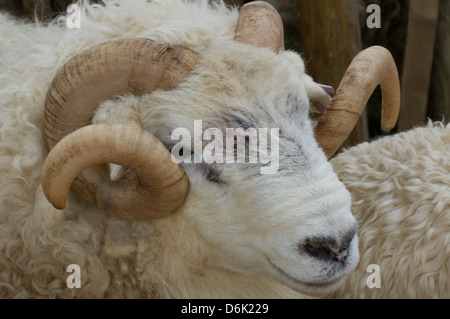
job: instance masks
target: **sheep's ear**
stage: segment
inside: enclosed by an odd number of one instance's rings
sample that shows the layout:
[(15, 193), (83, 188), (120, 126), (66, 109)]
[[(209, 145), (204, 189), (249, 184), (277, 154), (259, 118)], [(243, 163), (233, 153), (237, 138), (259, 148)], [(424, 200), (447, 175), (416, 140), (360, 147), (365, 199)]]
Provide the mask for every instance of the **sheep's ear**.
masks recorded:
[(304, 62), (301, 56), (295, 52), (287, 50), (280, 53), (292, 66), (297, 74), (300, 76), (305, 88), (310, 104), (310, 111), (319, 115), (323, 114), (330, 104), (332, 99), (330, 95), (334, 94), (334, 90), (331, 86), (320, 84), (314, 81), (313, 78), (306, 73)]
[(305, 87), (308, 98), (310, 102), (310, 106), (312, 107), (311, 112), (323, 114), (326, 110), (330, 104), (332, 100), (330, 94), (334, 94), (334, 90), (333, 87), (317, 83), (312, 81), (305, 83)]

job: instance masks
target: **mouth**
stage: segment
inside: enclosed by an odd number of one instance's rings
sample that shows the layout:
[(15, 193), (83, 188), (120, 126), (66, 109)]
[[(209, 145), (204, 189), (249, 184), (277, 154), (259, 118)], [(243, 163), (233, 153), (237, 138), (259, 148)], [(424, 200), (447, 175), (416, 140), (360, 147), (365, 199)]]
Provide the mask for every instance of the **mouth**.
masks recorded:
[(268, 257), (267, 260), (274, 270), (275, 269), (279, 276), (278, 277), (281, 281), (290, 287), (298, 291), (313, 294), (322, 294), (331, 292), (340, 286), (345, 280), (346, 276), (341, 276), (327, 280), (316, 281), (314, 282), (302, 281), (290, 275), (272, 262)]

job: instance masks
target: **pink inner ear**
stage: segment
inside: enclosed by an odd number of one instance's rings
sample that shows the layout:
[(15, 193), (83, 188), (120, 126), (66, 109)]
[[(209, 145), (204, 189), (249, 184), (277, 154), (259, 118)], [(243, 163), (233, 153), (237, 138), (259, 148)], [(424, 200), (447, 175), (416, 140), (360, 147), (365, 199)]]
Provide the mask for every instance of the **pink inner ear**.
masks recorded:
[(335, 92), (334, 88), (331, 86), (321, 84), (317, 83), (323, 90), (329, 94), (334, 94)]

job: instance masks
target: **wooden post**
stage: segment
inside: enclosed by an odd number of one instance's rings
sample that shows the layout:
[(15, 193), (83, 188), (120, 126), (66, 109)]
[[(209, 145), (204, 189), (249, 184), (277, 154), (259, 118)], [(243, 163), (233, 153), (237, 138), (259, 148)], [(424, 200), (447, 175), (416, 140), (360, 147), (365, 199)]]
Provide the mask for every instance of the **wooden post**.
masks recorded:
[(224, 0), (225, 3), (232, 6), (237, 6), (239, 7), (243, 5), (245, 1), (243, 0)]
[(51, 18), (52, 11), (52, 7), (50, 1), (51, 0), (22, 0), (22, 6), (23, 14), (28, 18), (34, 19), (36, 16), (38, 20), (42, 21), (47, 20)]
[(428, 110), (431, 117), (434, 120), (440, 121), (445, 120), (445, 123), (450, 123), (450, 0), (441, 0), (439, 6), (439, 15), (437, 29), (435, 48), (432, 73), (431, 79), (429, 105)]
[(424, 123), (427, 115), (427, 105), (429, 93), (430, 78), (432, 66), (436, 31), (436, 25), (438, 16), (439, 0), (410, 0), (410, 6), (406, 45), (402, 75), (401, 80), (402, 91), (401, 100), (402, 100), (398, 125), (399, 130), (403, 131)]
[[(315, 81), (324, 84), (331, 85), (336, 89), (354, 56), (362, 50), (357, 0), (347, 0), (343, 1), (329, 0), (299, 0), (300, 22), (300, 40), (303, 56), (306, 63), (307, 72), (313, 77)], [(349, 146), (354, 145), (369, 139), (367, 119), (367, 113), (364, 112), (354, 130), (343, 146)]]

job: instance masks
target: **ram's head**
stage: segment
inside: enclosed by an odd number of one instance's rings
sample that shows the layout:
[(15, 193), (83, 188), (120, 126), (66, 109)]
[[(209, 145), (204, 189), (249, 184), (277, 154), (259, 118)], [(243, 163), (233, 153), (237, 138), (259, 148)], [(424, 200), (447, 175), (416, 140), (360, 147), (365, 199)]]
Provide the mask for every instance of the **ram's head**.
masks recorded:
[[(313, 99), (326, 106), (330, 99), (328, 94), (305, 74), (302, 60), (296, 53), (284, 51), (282, 22), (277, 12), (265, 2), (253, 2), (241, 8), (234, 39), (201, 54), (184, 46), (160, 44), (150, 39), (123, 39), (99, 44), (75, 56), (58, 72), (48, 92), (45, 107), (45, 132), (50, 152), (43, 168), (42, 182), (45, 195), (56, 208), (64, 209), (70, 186), (87, 201), (117, 217), (136, 220), (163, 218), (170, 214), (189, 219), (195, 226), (194, 230), (217, 252), (216, 256), (223, 267), (249, 274), (268, 274), (296, 290), (311, 293), (327, 292), (342, 282), (346, 274), (354, 269), (359, 259), (355, 220), (351, 212), (351, 196), (337, 177), (327, 160), (336, 150), (352, 129), (375, 86), (381, 83), (385, 101), (383, 109), (384, 129), (389, 129), (395, 124), (398, 107), (398, 82), (395, 65), (389, 53), (381, 48), (370, 48), (355, 58), (330, 105), (317, 124), (315, 132), (308, 116), (309, 104)], [(91, 125), (93, 114), (101, 102), (126, 93), (140, 95), (138, 121), (142, 121), (142, 128), (128, 125)], [(207, 147), (214, 146), (214, 155), (230, 156), (233, 162), (195, 161)], [(116, 181), (110, 180), (106, 163), (114, 163), (128, 168), (132, 171)], [(196, 126), (200, 119), (204, 139), (195, 146)], [(245, 163), (236, 163), (239, 143), (245, 146), (242, 155)], [(173, 140), (174, 132), (191, 135), (193, 139)], [(226, 138), (226, 128), (236, 129), (230, 140)], [(254, 132), (258, 142), (254, 144), (245, 132)], [(270, 161), (260, 159), (270, 154)], [(249, 161), (253, 153), (257, 161)]]

